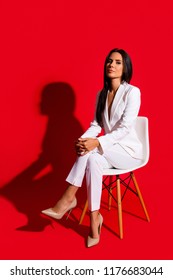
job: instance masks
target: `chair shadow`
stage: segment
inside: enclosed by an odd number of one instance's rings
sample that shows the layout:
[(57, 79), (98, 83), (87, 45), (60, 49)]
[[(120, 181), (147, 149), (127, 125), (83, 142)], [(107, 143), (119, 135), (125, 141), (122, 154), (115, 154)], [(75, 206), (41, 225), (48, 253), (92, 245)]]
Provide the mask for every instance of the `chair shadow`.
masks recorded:
[[(113, 229), (109, 224), (108, 226), (105, 222), (103, 226), (110, 232), (117, 237), (120, 238), (119, 233), (118, 216), (118, 209), (117, 205), (112, 205), (110, 210), (108, 210), (108, 206), (107, 202), (103, 201), (102, 200), (102, 205), (101, 207), (103, 211), (104, 209), (105, 215), (107, 211), (107, 215), (114, 215), (115, 213), (113, 214), (111, 214), (111, 211), (116, 211), (116, 217), (117, 217), (116, 224)], [(124, 208), (122, 209), (122, 213), (123, 213), (127, 214), (136, 218), (147, 222), (147, 220), (145, 216), (144, 218), (144, 213), (140, 215), (131, 210), (128, 210)]]
[[(141, 212), (141, 215), (138, 214), (134, 212), (134, 209), (132, 213), (132, 210), (128, 210), (124, 208), (122, 210), (122, 213), (125, 213), (129, 215), (144, 221), (148, 221), (147, 220), (144, 213), (143, 212), (143, 217)], [(117, 212), (118, 214), (118, 207), (114, 205), (113, 206), (112, 204), (111, 209), (115, 209)], [(103, 208), (106, 210), (108, 207), (106, 203), (102, 203), (104, 204)], [(110, 211), (112, 210), (107, 210)]]
[[(0, 189), (0, 195), (1, 195), (12, 203), (19, 212), (25, 214), (28, 220), (27, 224), (21, 226), (16, 230), (31, 231), (42, 231), (46, 225), (50, 224), (50, 221), (42, 218), (40, 214), (41, 210), (49, 207), (56, 203), (61, 194), (63, 193), (66, 186), (65, 179), (73, 164), (76, 157), (74, 149), (74, 142), (83, 132), (81, 125), (74, 115), (75, 103), (75, 95), (73, 89), (69, 84), (62, 82), (55, 82), (46, 85), (41, 93), (39, 108), (41, 114), (47, 116), (47, 126), (43, 141), (42, 142), (42, 151), (34, 162), (9, 182)], [(48, 174), (43, 171), (50, 166)]]

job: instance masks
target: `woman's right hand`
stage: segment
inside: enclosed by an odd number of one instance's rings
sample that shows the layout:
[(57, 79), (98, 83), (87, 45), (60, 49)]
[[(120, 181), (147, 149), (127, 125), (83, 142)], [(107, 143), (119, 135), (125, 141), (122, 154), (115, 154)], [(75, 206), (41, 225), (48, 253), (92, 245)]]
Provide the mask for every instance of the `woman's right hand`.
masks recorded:
[(79, 156), (85, 155), (87, 152), (88, 154), (88, 152), (83, 145), (83, 144), (79, 138), (75, 143), (75, 146), (76, 154)]

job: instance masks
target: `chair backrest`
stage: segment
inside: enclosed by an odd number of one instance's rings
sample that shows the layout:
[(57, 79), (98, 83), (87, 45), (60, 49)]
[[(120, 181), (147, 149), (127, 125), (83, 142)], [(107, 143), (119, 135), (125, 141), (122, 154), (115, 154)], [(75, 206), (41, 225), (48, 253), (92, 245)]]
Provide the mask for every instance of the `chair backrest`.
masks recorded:
[(136, 121), (136, 125), (135, 129), (138, 136), (143, 145), (143, 160), (140, 166), (134, 167), (127, 169), (106, 168), (105, 167), (103, 174), (107, 176), (108, 175), (118, 175), (133, 171), (146, 165), (149, 159), (149, 134), (148, 121), (148, 117), (138, 116)]
[(143, 164), (141, 165), (145, 165), (148, 162), (149, 158), (150, 149), (149, 148), (149, 132), (148, 119), (147, 117), (139, 116), (137, 117), (136, 126), (136, 131), (139, 138), (143, 145), (143, 153), (144, 157), (143, 160)]

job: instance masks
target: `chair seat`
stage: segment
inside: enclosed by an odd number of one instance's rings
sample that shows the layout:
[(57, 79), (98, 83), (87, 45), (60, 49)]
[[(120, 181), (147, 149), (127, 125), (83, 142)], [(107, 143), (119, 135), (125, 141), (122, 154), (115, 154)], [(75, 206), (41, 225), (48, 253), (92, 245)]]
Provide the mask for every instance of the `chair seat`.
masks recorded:
[(131, 172), (140, 168), (144, 166), (146, 164), (143, 160), (142, 164), (138, 165), (140, 166), (129, 168), (131, 169), (124, 169), (108, 168), (104, 168), (103, 171), (103, 175), (107, 175), (105, 176), (112, 175), (119, 175)]
[(119, 175), (127, 173), (132, 171), (135, 169), (130, 169), (126, 170), (122, 169), (110, 168), (105, 168), (103, 171), (103, 176)]

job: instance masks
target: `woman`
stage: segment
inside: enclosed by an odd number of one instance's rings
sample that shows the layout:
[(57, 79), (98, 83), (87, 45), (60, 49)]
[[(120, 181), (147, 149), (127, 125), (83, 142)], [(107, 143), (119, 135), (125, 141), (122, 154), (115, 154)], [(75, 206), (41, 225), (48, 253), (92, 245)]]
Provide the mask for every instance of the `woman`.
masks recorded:
[[(105, 61), (104, 70), (104, 86), (98, 95), (97, 100), (96, 112), (94, 121), (90, 125), (89, 129), (80, 137), (76, 143), (76, 150), (78, 157), (66, 180), (70, 184), (63, 195), (54, 207), (41, 212), (56, 219), (61, 219), (65, 213), (69, 212), (77, 205), (76, 194), (77, 190), (81, 187), (84, 176), (86, 175), (88, 202), (90, 213), (90, 233), (87, 240), (87, 246), (90, 247), (99, 243), (100, 237), (100, 232), (103, 220), (103, 216), (99, 213), (102, 188), (102, 176), (104, 168), (114, 168), (126, 169), (140, 165), (142, 157), (142, 146), (135, 132), (135, 123), (140, 107), (140, 90), (136, 87), (129, 84), (132, 76), (132, 65), (130, 57), (124, 50), (116, 48), (110, 51)], [(103, 127), (104, 135), (100, 136), (99, 135)]]

